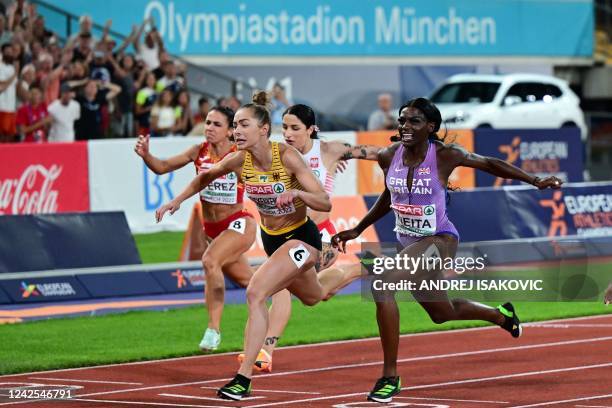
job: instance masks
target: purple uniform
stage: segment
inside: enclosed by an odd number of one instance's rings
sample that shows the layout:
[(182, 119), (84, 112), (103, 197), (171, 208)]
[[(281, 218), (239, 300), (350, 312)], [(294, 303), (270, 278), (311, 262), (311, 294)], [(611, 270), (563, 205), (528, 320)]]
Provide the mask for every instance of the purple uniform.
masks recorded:
[(424, 161), (414, 169), (411, 191), (408, 191), (407, 177), (410, 169), (403, 164), (404, 146), (400, 144), (395, 153), (386, 177), (386, 185), (391, 194), (391, 207), (395, 214), (395, 231), (399, 242), (404, 246), (410, 245), (424, 237), (446, 233), (459, 237), (455, 227), (448, 218), (446, 208), (446, 187), (441, 184), (438, 176), (436, 147), (435, 143), (430, 142)]

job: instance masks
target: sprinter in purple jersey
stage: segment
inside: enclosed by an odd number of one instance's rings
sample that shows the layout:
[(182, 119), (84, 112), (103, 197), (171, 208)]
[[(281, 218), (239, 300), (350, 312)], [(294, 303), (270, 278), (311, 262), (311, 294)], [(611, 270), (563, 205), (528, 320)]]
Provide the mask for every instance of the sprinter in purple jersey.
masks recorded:
[[(440, 112), (434, 104), (425, 98), (416, 98), (403, 105), (399, 111), (398, 135), (391, 139), (398, 141), (380, 152), (378, 161), (385, 175), (385, 190), (364, 218), (355, 228), (336, 234), (331, 241), (343, 251), (347, 241), (357, 238), (364, 230), (393, 209), (396, 219), (395, 230), (398, 241), (405, 247), (400, 254), (413, 258), (428, 257), (454, 258), (460, 236), (447, 216), (446, 201), (448, 178), (455, 167), (464, 166), (482, 170), (499, 177), (519, 180), (535, 186), (540, 189), (561, 187), (562, 181), (555, 177), (540, 178), (529, 174), (505, 161), (472, 153), (455, 144), (446, 144), (436, 134), (442, 122)], [(449, 299), (445, 291), (412, 291), (413, 295), (434, 322), (438, 324), (454, 320), (483, 320), (499, 325), (514, 337), (521, 336), (521, 324), (510, 302), (494, 308), (464, 299)], [(384, 356), (383, 373), (368, 396), (369, 400), (384, 403), (389, 402), (401, 390), (401, 382), (396, 369), (399, 338), (399, 312), (394, 293), (387, 292), (381, 297), (376, 298), (377, 318)], [(416, 278), (423, 280), (440, 276), (441, 271), (431, 272), (422, 269), (416, 272)], [(397, 271), (391, 280), (396, 281), (406, 275), (406, 271)]]

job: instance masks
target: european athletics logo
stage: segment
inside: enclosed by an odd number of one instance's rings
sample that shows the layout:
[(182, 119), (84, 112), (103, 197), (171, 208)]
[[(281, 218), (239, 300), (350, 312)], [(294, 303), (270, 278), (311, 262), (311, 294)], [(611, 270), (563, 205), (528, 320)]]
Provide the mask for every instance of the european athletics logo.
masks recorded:
[(22, 298), (28, 298), (31, 296), (38, 296), (41, 294), (40, 293), (37, 289), (37, 285), (35, 284), (28, 285), (26, 282), (23, 281), (21, 282)]

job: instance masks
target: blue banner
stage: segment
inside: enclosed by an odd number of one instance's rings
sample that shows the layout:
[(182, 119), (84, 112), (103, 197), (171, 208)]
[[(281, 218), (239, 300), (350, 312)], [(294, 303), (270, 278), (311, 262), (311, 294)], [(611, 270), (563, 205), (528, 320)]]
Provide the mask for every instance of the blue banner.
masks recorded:
[[(579, 183), (568, 185), (559, 190), (538, 190), (532, 187), (513, 187), (494, 189), (490, 188), (451, 192), (448, 207), (448, 216), (459, 232), (462, 242), (544, 237), (561, 237), (571, 235), (590, 237), (612, 236), (612, 183)], [(394, 215), (390, 212), (374, 225), (381, 242), (395, 242)], [(377, 197), (368, 195), (365, 199), (367, 207), (371, 208)]]
[(86, 289), (72, 276), (61, 276), (58, 277), (22, 279), (8, 280), (0, 281), (0, 285), (7, 293), (13, 302), (18, 303), (51, 302), (62, 300), (77, 300), (90, 298), (90, 296)]
[[(197, 268), (172, 269), (152, 271), (150, 273), (168, 293), (183, 292), (204, 291), (205, 281), (205, 276), (201, 267), (195, 267)], [(225, 286), (226, 290), (237, 289), (241, 287), (225, 276)]]
[(153, 277), (149, 273), (143, 272), (119, 272), (115, 273), (103, 273), (97, 274), (77, 275), (77, 279), (84, 285), (91, 294), (91, 297), (110, 297), (121, 296), (144, 295), (165, 293), (165, 291)]
[[(578, 128), (562, 128), (558, 129), (524, 130), (480, 129), (474, 129), (474, 148), (476, 153), (485, 156), (497, 157), (524, 170), (529, 173), (542, 177), (554, 175), (567, 182), (578, 182), (583, 181), (584, 162), (583, 157), (583, 149)], [(476, 186), (480, 187), (491, 186), (517, 185), (522, 183), (515, 180), (504, 180), (478, 170), (476, 174)]]
[(4, 291), (0, 285), (0, 304), (6, 304), (11, 303), (11, 299), (8, 296)]
[(140, 264), (141, 260), (132, 235), (123, 212), (100, 212), (96, 213), (78, 213), (0, 216), (0, 272), (17, 272), (133, 264)]
[[(592, 57), (593, 48), (593, 2), (586, 0), (538, 1), (529, 0), (465, 1), (442, 0), (438, 1), (418, 0), (407, 2), (396, 0), (364, 1), (339, 0), (327, 1), (289, 2), (278, 0), (257, 1), (147, 0), (131, 0), (127, 13), (125, 0), (94, 1), (56, 0), (52, 4), (78, 15), (89, 14), (101, 25), (108, 19), (113, 19), (113, 29), (127, 35), (133, 24), (137, 24), (152, 15), (167, 47), (171, 53), (214, 56), (394, 56), (398, 57), (417, 56), (443, 57), (504, 56)], [(63, 33), (65, 22), (48, 15), (48, 22), (57, 21), (56, 31)], [(40, 6), (42, 15), (52, 14)]]

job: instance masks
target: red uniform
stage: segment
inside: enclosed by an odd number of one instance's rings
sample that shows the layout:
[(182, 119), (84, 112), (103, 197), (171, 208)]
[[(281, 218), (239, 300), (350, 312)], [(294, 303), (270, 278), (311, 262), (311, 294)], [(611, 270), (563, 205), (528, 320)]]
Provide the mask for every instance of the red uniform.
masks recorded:
[[(210, 204), (222, 204), (231, 205), (243, 203), (244, 189), (244, 185), (233, 171), (216, 179), (206, 187), (199, 194), (203, 206)], [(233, 221), (246, 216), (253, 217), (248, 211), (240, 210), (224, 219), (217, 222), (204, 222), (204, 228), (208, 236), (214, 239), (221, 233), (227, 229)], [(203, 170), (210, 169), (213, 165), (224, 158), (213, 156), (208, 142), (204, 142), (201, 146), (196, 161), (194, 162), (197, 175)], [(237, 151), (235, 144), (228, 154)]]

